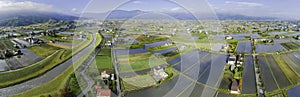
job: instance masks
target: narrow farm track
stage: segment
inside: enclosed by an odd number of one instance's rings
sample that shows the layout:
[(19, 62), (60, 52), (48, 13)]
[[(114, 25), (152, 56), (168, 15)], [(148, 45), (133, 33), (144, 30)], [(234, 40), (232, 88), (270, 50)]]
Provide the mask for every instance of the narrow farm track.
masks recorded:
[[(73, 60), (77, 60), (81, 58), (81, 56), (82, 56), (88, 52), (94, 46), (93, 44), (89, 44), (88, 46), (79, 52), (71, 58), (66, 61), (58, 66), (52, 69), (46, 73), (45, 74), (33, 79), (27, 81), (16, 85), (0, 89), (0, 97), (6, 97), (11, 96), (11, 95), (20, 93), (35, 87), (46, 83), (52, 80), (57, 76), (59, 75), (67, 68), (73, 63)], [(94, 37), (92, 43), (95, 43), (96, 39), (95, 35), (92, 36)]]

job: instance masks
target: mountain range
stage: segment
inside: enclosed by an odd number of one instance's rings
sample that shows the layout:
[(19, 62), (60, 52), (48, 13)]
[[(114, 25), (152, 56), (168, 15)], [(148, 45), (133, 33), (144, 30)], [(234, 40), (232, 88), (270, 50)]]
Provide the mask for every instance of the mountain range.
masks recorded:
[(75, 20), (79, 18), (75, 16), (73, 16), (67, 15), (54, 12), (47, 12), (29, 11), (19, 11), (17, 12), (10, 12), (0, 13), (0, 26), (25, 26), (33, 24), (40, 23), (48, 22), (50, 20)]
[[(82, 17), (94, 19), (102, 19), (104, 16), (107, 19), (128, 19), (133, 18), (138, 15), (150, 13), (153, 13), (151, 12), (144, 11), (138, 10), (133, 10), (129, 11), (123, 10), (114, 10), (110, 12), (100, 13), (84, 13), (82, 16)], [(280, 20), (280, 18), (272, 17), (262, 17), (250, 16), (235, 14), (234, 14), (216, 13), (216, 17), (220, 20)], [(181, 20), (195, 20), (197, 19), (193, 15), (189, 13), (179, 12), (163, 12), (163, 14), (168, 15), (176, 19)], [(206, 15), (201, 14), (199, 18), (202, 19), (212, 19), (211, 15)], [(142, 16), (145, 18), (147, 18), (148, 17)]]
[[(12, 12), (0, 13), (0, 26), (25, 26), (38, 23), (42, 23), (47, 22), (50, 20), (75, 20), (79, 19), (79, 15), (77, 16), (61, 14), (61, 13), (50, 12), (46, 12), (26, 11), (22, 11), (18, 12)], [(150, 14), (154, 12), (152, 12), (137, 10), (125, 11), (127, 10), (114, 10), (110, 12), (100, 13), (85, 13), (81, 15), (80, 14), (80, 19), (103, 19), (103, 17), (107, 17), (104, 19), (130, 19), (135, 17), (139, 15), (144, 15), (142, 16), (143, 18), (141, 19), (154, 19), (157, 17), (161, 17), (156, 15), (162, 15), (160, 14)], [(259, 17), (251, 16), (239, 15), (231, 14), (217, 13), (216, 16), (218, 20), (280, 20), (280, 18), (270, 17)], [(163, 15), (166, 15), (175, 19), (182, 20), (196, 20), (196, 18), (192, 14), (180, 12), (164, 12)], [(212, 19), (209, 15), (205, 16), (206, 15), (201, 15), (200, 19)], [(110, 14), (107, 16), (105, 15)]]

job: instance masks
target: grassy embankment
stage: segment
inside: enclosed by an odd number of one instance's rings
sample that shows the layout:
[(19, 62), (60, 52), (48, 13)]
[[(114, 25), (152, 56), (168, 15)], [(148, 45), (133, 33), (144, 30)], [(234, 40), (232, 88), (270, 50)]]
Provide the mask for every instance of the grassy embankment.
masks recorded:
[[(71, 65), (62, 73), (61, 74), (51, 81), (47, 83), (42, 85), (29, 90), (19, 94), (13, 96), (18, 97), (30, 97), (34, 96), (39, 97), (41, 95), (54, 95), (60, 92), (60, 90), (64, 88), (70, 76), (73, 74), (74, 66)], [(93, 51), (92, 50), (85, 54), (84, 55), (84, 56), (75, 62), (74, 63), (75, 67), (76, 67), (82, 64), (89, 56)], [(97, 36), (96, 45), (92, 48), (96, 48), (97, 45), (100, 44), (102, 39), (100, 35), (98, 33)], [(90, 39), (87, 44), (89, 44), (90, 43), (92, 39)], [(76, 89), (77, 93), (81, 91)]]
[[(58, 65), (62, 63), (68, 59), (72, 57), (72, 55), (76, 53), (78, 52), (87, 46), (91, 41), (92, 43), (92, 39), (88, 39), (88, 40), (83, 41), (83, 44), (75, 47), (73, 47), (77, 49), (73, 50), (73, 54), (72, 53), (72, 49), (60, 50), (55, 53), (52, 55), (39, 62), (32, 65), (31, 66), (20, 69), (20, 70), (8, 72), (2, 73), (0, 75), (1, 80), (0, 81), (0, 87), (5, 87), (13, 85), (24, 82), (31, 79), (39, 76), (45, 73)], [(90, 38), (93, 36), (91, 35), (89, 35)]]

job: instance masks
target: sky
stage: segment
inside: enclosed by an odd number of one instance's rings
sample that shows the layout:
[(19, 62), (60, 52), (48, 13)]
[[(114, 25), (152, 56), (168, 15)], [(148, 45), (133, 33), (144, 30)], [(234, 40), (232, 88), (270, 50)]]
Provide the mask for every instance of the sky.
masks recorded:
[(0, 12), (14, 11), (19, 10), (28, 10), (47, 11), (51, 11), (63, 13), (68, 14), (79, 14), (85, 12), (97, 13), (101, 13), (106, 12), (113, 9), (132, 10), (159, 11), (157, 12), (181, 12), (185, 10), (196, 12), (214, 12), (221, 13), (238, 14), (252, 16), (267, 16), (274, 17), (295, 18), (300, 19), (300, 7), (299, 9), (300, 4), (298, 0), (171, 0), (174, 2), (170, 2), (165, 0), (133, 0), (129, 2), (125, 2), (128, 0), (0, 0)]

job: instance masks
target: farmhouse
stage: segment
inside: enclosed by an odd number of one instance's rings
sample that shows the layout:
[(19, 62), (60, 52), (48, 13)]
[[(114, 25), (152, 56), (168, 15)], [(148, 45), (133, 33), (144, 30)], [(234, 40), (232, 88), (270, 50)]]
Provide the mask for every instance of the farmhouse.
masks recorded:
[(109, 48), (112, 44), (112, 42), (111, 41), (107, 41), (105, 44), (105, 46), (109, 46)]
[(228, 59), (228, 62), (227, 63), (231, 65), (235, 65), (236, 59), (236, 57), (232, 55), (232, 57), (231, 55)]
[(154, 79), (154, 80), (158, 82), (163, 80), (168, 77), (168, 75), (164, 70), (164, 68), (162, 68), (159, 66), (153, 68), (153, 72), (152, 76)]
[(101, 72), (101, 78), (104, 79), (109, 79), (110, 77), (109, 73), (108, 75), (106, 71), (102, 71), (104, 72)]
[(44, 41), (38, 38), (31, 38), (27, 37), (23, 39), (27, 40), (29, 43), (34, 44), (43, 43)]
[(225, 39), (228, 40), (232, 40), (234, 38), (231, 36), (225, 36)]
[(300, 40), (300, 35), (297, 35), (295, 38), (298, 40)]
[(273, 39), (261, 39), (260, 41), (267, 43), (272, 43), (273, 41)]

